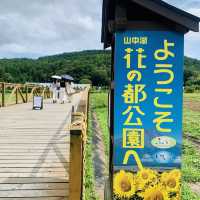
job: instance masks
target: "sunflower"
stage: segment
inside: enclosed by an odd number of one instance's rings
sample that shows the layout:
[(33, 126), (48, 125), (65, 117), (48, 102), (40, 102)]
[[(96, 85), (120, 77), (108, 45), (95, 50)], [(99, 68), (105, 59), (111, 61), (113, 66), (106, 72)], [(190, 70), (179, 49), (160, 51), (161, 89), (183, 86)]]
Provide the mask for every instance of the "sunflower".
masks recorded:
[(175, 176), (180, 179), (181, 179), (181, 173), (179, 169), (175, 169), (171, 171), (170, 170), (170, 174), (173, 176)]
[(174, 170), (170, 172), (164, 172), (161, 176), (161, 181), (166, 188), (168, 192), (176, 192), (176, 193), (180, 192), (180, 174), (178, 173), (179, 172)]
[(168, 193), (162, 185), (158, 184), (156, 185), (148, 187), (143, 193), (140, 194), (140, 195), (143, 199), (144, 200), (170, 200)]
[(131, 173), (126, 172), (122, 170), (121, 171), (114, 175), (113, 187), (115, 195), (119, 197), (120, 198), (129, 198), (135, 194), (136, 190), (135, 183), (135, 179), (133, 174)]
[(142, 190), (146, 188), (144, 187), (148, 184), (155, 183), (153, 184), (157, 183), (157, 172), (154, 171), (150, 169), (142, 169), (144, 170), (140, 170), (137, 174), (136, 179), (137, 186), (137, 190)]
[(181, 194), (179, 194), (173, 197), (172, 196), (172, 200), (181, 200)]

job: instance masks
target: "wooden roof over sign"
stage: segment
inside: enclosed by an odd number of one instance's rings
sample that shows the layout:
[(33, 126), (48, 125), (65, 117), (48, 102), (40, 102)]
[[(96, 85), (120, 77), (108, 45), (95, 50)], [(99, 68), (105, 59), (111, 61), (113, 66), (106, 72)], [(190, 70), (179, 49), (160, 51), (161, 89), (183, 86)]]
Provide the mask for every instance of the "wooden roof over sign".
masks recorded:
[(175, 7), (161, 0), (103, 0), (102, 30), (102, 40), (105, 48), (110, 46), (112, 39), (112, 34), (115, 30), (120, 29), (124, 29), (128, 28), (133, 29), (143, 29), (145, 28), (149, 30), (153, 29), (157, 29), (166, 30), (166, 28), (170, 30), (174, 30), (186, 33), (191, 30), (192, 31), (199, 32), (199, 26), (200, 18), (193, 15)]

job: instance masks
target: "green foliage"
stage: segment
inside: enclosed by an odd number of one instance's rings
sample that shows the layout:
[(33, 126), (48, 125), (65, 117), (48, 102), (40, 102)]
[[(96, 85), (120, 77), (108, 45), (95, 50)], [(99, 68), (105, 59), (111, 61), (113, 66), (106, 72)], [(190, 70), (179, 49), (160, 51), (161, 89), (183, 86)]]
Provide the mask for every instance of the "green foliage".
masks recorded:
[(199, 60), (187, 57), (186, 56), (184, 61), (185, 69), (185, 70), (189, 70), (195, 72), (200, 72), (200, 61)]
[[(200, 181), (200, 159), (199, 161), (200, 154), (195, 148), (192, 143), (187, 140), (184, 141), (183, 152), (183, 165), (182, 169), (183, 175), (183, 179), (182, 198), (180, 199), (187, 200), (200, 200), (200, 197), (191, 191), (190, 187), (188, 186), (188, 182), (193, 182)], [(106, 92), (95, 92), (91, 95), (92, 103), (92, 108), (96, 113), (102, 130), (104, 134), (104, 140), (106, 147), (108, 153), (109, 147), (109, 140), (108, 135), (109, 133), (107, 127), (107, 120), (108, 102), (107, 100), (108, 96)], [(184, 112), (184, 131), (189, 130), (190, 130), (191, 127), (197, 127), (197, 123), (193, 126), (192, 121), (197, 122), (200, 118), (200, 113), (198, 112), (189, 112), (189, 111), (185, 109)], [(200, 101), (199, 94), (185, 94), (184, 97), (187, 101), (189, 99), (196, 100)]]
[(50, 81), (50, 77), (54, 74), (60, 75), (64, 74), (68, 74), (74, 77), (77, 83), (84, 79), (88, 79), (92, 81), (93, 85), (100, 86), (108, 85), (111, 72), (110, 71), (110, 59), (111, 61), (110, 51), (97, 51), (87, 51), (70, 53), (66, 53), (58, 55), (52, 56), (43, 57), (38, 59), (0, 59), (0, 79), (1, 81), (21, 83), (28, 82), (46, 82)]
[(187, 101), (191, 101), (200, 102), (200, 93), (184, 93), (184, 100)]
[[(94, 86), (105, 86), (109, 84), (111, 75), (111, 51), (92, 50), (90, 51), (86, 51), (69, 53), (65, 53), (57, 55), (51, 56), (42, 57), (37, 59), (0, 59), (0, 81), (13, 82), (19, 83), (30, 82), (46, 82), (50, 81), (50, 76), (54, 74), (68, 74), (74, 77), (77, 83), (85, 82), (84, 78), (85, 79), (91, 80)], [(185, 57), (185, 62), (184, 82), (185, 86), (191, 87), (193, 85), (199, 89), (200, 89), (200, 61), (192, 58)]]
[(87, 137), (87, 141), (85, 149), (85, 170), (84, 183), (84, 187), (85, 189), (83, 195), (83, 200), (98, 200), (95, 193), (95, 178), (94, 173), (93, 156), (93, 149), (92, 140), (93, 134), (92, 127), (92, 123), (91, 108), (89, 111), (88, 128)]
[(95, 109), (106, 108), (107, 110), (108, 106), (108, 94), (105, 92), (99, 92), (95, 91), (97, 92), (93, 92), (93, 95), (91, 95), (92, 99), (92, 109), (94, 109), (97, 110)]
[(184, 109), (184, 119), (183, 123), (184, 133), (187, 135), (189, 135), (195, 138), (200, 139), (200, 112), (195, 112), (188, 109)]
[(200, 172), (199, 174), (200, 168), (200, 163), (199, 156), (200, 158), (200, 153), (196, 151), (196, 149), (192, 143), (187, 140), (184, 141), (183, 152), (183, 159), (182, 164), (183, 162), (183, 169), (182, 167), (183, 173), (183, 177), (184, 181), (189, 182), (200, 182)]
[(193, 86), (186, 86), (185, 89), (185, 93), (195, 93), (195, 86), (191, 85)]
[(199, 198), (196, 194), (192, 193), (192, 192), (190, 188), (187, 183), (184, 182), (182, 186), (182, 200), (200, 200), (200, 196)]
[(105, 153), (107, 157), (108, 158), (109, 154), (109, 138), (108, 121), (108, 93), (105, 92), (91, 93), (91, 98), (94, 103), (93, 104), (93, 109), (97, 116), (97, 118), (99, 122), (101, 130), (102, 130), (103, 136), (104, 145), (105, 149)]
[(186, 88), (186, 92), (194, 92), (196, 90), (200, 90), (200, 62), (199, 60), (186, 57), (185, 56), (184, 64), (185, 68), (184, 73), (184, 85), (189, 87)]
[(185, 103), (184, 114), (183, 116), (184, 118), (183, 122), (184, 134), (194, 137), (192, 138), (200, 139), (200, 114), (199, 110), (200, 98), (200, 93), (185, 93), (184, 96), (184, 101)]

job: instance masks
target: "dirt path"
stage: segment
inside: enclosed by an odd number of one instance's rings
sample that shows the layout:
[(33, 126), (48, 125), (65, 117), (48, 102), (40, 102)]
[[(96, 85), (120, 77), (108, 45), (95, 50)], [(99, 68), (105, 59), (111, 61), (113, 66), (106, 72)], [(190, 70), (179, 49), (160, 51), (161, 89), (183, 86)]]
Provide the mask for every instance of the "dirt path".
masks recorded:
[(194, 137), (187, 134), (187, 136), (185, 133), (184, 138), (186, 138), (187, 139), (195, 145), (196, 148), (197, 146), (197, 149), (200, 153), (200, 140)]
[(184, 107), (189, 109), (195, 112), (200, 112), (200, 102), (193, 100), (184, 100)]
[(106, 173), (106, 161), (104, 145), (102, 137), (102, 132), (100, 128), (99, 123), (97, 119), (97, 117), (95, 113), (93, 113), (92, 116), (92, 122), (94, 134), (93, 139), (93, 148), (94, 146), (93, 152), (94, 158), (93, 156), (94, 161), (95, 173), (95, 183), (96, 191), (100, 200), (103, 200), (104, 198), (104, 187), (107, 174)]
[(197, 194), (200, 195), (200, 183), (190, 183), (189, 185), (192, 191)]

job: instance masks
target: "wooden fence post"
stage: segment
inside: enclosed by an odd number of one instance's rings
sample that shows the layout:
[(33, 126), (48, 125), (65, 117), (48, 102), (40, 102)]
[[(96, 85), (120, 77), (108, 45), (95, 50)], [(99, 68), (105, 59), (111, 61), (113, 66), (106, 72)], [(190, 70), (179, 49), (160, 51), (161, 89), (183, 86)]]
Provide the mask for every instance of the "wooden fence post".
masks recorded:
[(70, 168), (69, 173), (70, 177), (69, 198), (71, 200), (81, 200), (82, 194), (82, 190), (83, 172), (83, 148), (82, 131), (81, 129), (77, 129), (75, 130), (71, 130), (70, 133)]
[(5, 97), (5, 83), (2, 83), (2, 107), (5, 107), (6, 106)]
[(72, 120), (70, 132), (70, 164), (69, 177), (70, 175), (69, 184), (69, 199), (72, 200), (82, 200), (83, 186), (84, 164), (84, 152), (87, 135), (86, 131), (87, 127), (88, 101), (88, 94), (89, 90), (87, 89), (81, 93), (82, 96), (78, 106), (76, 112), (72, 114)]
[(17, 86), (16, 91), (16, 103), (17, 105), (19, 101), (17, 100), (19, 100), (18, 97), (18, 91), (19, 93), (18, 88)]
[[(51, 90), (47, 87), (48, 88), (41, 88), (41, 86), (40, 85), (32, 84), (21, 84), (17, 83), (17, 84), (12, 83), (8, 83), (0, 82), (0, 95), (1, 93), (0, 100), (0, 107), (4, 107), (7, 106), (22, 103), (28, 103), (32, 99), (34, 95), (41, 95), (45, 97), (46, 98), (44, 99), (49, 98), (52, 96), (48, 96), (47, 91), (51, 92), (49, 91)], [(7, 91), (5, 90), (12, 91), (7, 94), (6, 93)], [(31, 90), (31, 91), (29, 94), (29, 90)]]
[(25, 88), (25, 100), (27, 104), (28, 102), (28, 85), (26, 85)]

